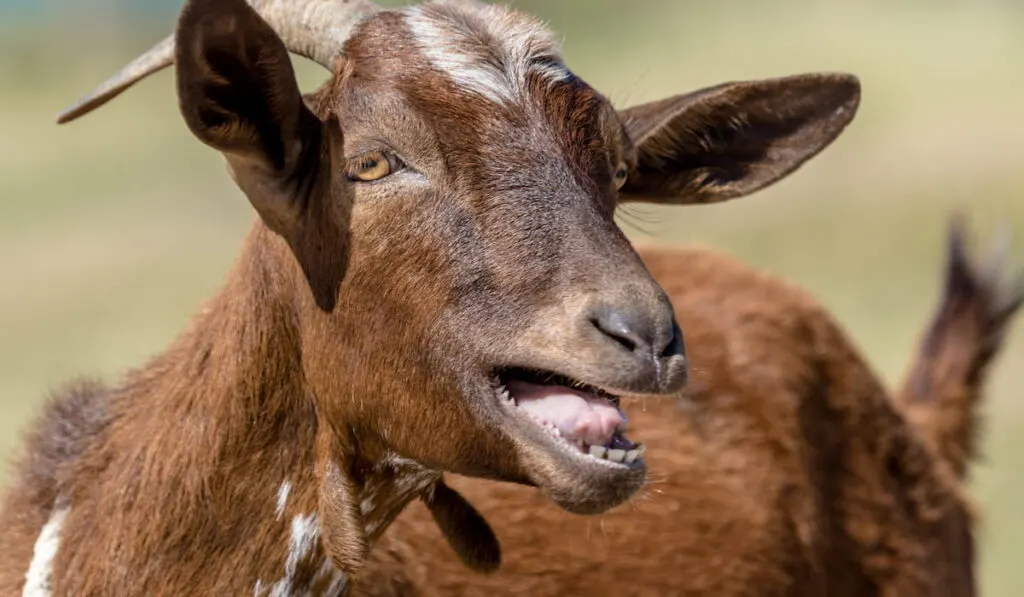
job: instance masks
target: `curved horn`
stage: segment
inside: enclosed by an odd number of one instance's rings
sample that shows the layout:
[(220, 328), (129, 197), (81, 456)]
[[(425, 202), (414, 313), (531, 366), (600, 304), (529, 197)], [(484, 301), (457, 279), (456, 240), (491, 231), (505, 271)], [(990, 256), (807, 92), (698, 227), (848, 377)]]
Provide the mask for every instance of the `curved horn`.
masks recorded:
[[(369, 0), (246, 0), (275, 31), (280, 37), (289, 51), (308, 58), (329, 69), (334, 58), (339, 55), (353, 28), (364, 18), (382, 9)], [(99, 86), (92, 92), (61, 112), (56, 120), (58, 124), (67, 123), (98, 108), (141, 80), (173, 64), (175, 51), (173, 34), (161, 41)]]

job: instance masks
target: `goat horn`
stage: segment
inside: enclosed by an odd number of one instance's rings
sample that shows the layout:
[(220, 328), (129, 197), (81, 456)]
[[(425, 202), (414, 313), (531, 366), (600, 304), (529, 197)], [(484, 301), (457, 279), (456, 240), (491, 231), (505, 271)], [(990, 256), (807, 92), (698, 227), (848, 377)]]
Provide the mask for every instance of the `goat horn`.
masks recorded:
[[(369, 0), (246, 0), (279, 35), (289, 51), (308, 58), (329, 69), (334, 58), (339, 55), (352, 30), (359, 21), (381, 9)], [(175, 51), (173, 34), (137, 58), (90, 93), (60, 113), (57, 119), (58, 124), (67, 123), (98, 108), (141, 80), (173, 64)]]

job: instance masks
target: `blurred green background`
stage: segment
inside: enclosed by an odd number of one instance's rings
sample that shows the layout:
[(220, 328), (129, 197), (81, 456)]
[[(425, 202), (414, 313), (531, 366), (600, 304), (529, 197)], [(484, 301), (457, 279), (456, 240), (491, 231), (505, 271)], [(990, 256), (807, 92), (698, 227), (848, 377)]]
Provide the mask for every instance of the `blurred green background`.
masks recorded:
[[(517, 3), (545, 17), (564, 37), (568, 64), (623, 106), (729, 80), (776, 76), (816, 70), (844, 70), (860, 75), (865, 90), (858, 119), (833, 146), (787, 180), (753, 197), (718, 206), (632, 210), (623, 224), (634, 238), (650, 242), (710, 244), (811, 289), (836, 315), (881, 374), (894, 384), (901, 376), (936, 298), (948, 214), (961, 207), (970, 217), (978, 240), (987, 240), (1002, 221), (1024, 233), (1024, 33), (1024, 3), (990, 1), (775, 0), (532, 0)], [(253, 219), (249, 206), (227, 177), (219, 157), (189, 136), (178, 115), (169, 71), (153, 77), (85, 119), (60, 128), (52, 121), (58, 111), (171, 30), (179, 2), (131, 0), (49, 1), (0, 0), (0, 327), (0, 454), (10, 455), (21, 430), (49, 388), (80, 372), (111, 378), (158, 351), (182, 327), (203, 298), (216, 291)], [(1024, 494), (1024, 404), (1013, 378), (1024, 354), (1024, 336), (1017, 332), (994, 371), (986, 404), (985, 459), (976, 469), (972, 487), (982, 509), (982, 592), (995, 597), (1024, 595), (1024, 520), (1018, 515)], [(319, 82), (325, 73), (303, 61), (300, 72), (307, 88)], [(1024, 267), (1024, 243), (1016, 245), (1017, 264)]]

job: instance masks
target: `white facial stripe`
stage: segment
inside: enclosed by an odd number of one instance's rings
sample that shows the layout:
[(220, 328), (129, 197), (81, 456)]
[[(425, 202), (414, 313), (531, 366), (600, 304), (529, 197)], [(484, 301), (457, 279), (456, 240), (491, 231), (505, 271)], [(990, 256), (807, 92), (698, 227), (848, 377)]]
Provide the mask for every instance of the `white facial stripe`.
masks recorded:
[(445, 28), (445, 24), (425, 16), (419, 6), (411, 9), (406, 17), (406, 22), (422, 51), (434, 67), (450, 76), (454, 83), (461, 88), (483, 96), (496, 103), (502, 103), (511, 99), (511, 90), (502, 72), (488, 64), (481, 64), (477, 57), (463, 53), (452, 47), (450, 42), (452, 34)]
[(26, 581), (22, 592), (23, 597), (49, 597), (52, 592), (52, 565), (59, 547), (61, 528), (69, 510), (68, 508), (61, 508), (54, 511), (47, 523), (43, 526), (35, 544), (33, 557), (25, 577)]
[[(456, 85), (467, 91), (484, 97), (496, 103), (509, 103), (522, 96), (527, 76), (536, 73), (552, 82), (564, 80), (571, 74), (561, 63), (560, 50), (551, 33), (541, 23), (499, 5), (438, 2), (406, 9), (405, 22), (422, 52), (434, 67), (449, 76)], [(538, 64), (536, 57), (549, 59)]]

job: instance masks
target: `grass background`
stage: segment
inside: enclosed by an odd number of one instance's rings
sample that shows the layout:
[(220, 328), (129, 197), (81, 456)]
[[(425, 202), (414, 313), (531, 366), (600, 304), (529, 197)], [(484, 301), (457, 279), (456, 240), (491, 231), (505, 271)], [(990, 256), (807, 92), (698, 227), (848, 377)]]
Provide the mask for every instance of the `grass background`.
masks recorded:
[[(750, 198), (716, 206), (635, 211), (627, 228), (633, 238), (650, 242), (710, 244), (811, 289), (832, 310), (883, 377), (894, 384), (902, 374), (937, 296), (946, 222), (953, 209), (965, 210), (982, 242), (1001, 224), (1024, 231), (1024, 34), (1024, 5), (998, 1), (766, 0), (531, 0), (517, 3), (543, 16), (565, 37), (567, 61), (576, 72), (623, 106), (726, 81), (827, 69), (859, 74), (865, 92), (858, 118), (832, 147), (785, 181)], [(170, 72), (152, 77), (88, 118), (60, 128), (53, 123), (55, 113), (171, 30), (176, 2), (146, 5), (126, 0), (74, 4), (50, 0), (27, 12), (0, 0), (0, 454), (11, 454), (20, 433), (48, 389), (79, 372), (111, 378), (158, 351), (182, 328), (202, 299), (217, 290), (254, 216), (226, 175), (220, 158), (189, 136), (177, 113)], [(981, 562), (983, 593), (994, 597), (1024, 595), (1024, 519), (1018, 516), (1024, 493), (1024, 405), (1014, 376), (1024, 356), (1024, 335), (1014, 333), (991, 379), (986, 405), (985, 460), (976, 467), (972, 488), (982, 508)], [(323, 71), (299, 60), (301, 78), (307, 88), (323, 79)], [(1024, 267), (1024, 240), (1015, 246), (1016, 265)]]

